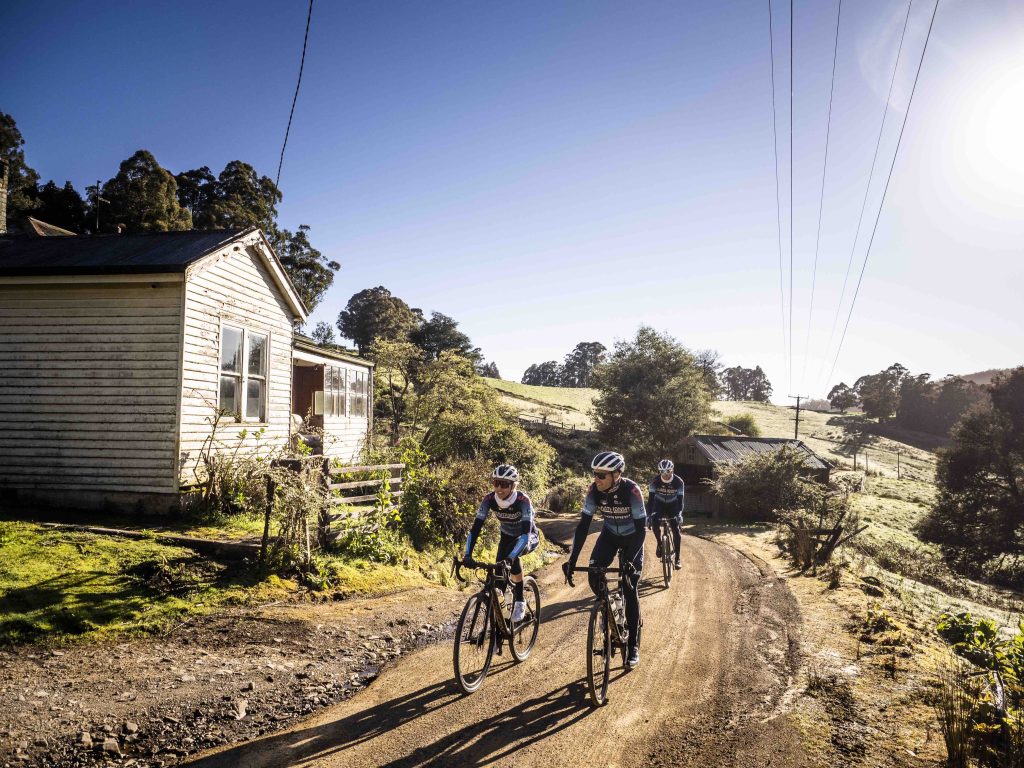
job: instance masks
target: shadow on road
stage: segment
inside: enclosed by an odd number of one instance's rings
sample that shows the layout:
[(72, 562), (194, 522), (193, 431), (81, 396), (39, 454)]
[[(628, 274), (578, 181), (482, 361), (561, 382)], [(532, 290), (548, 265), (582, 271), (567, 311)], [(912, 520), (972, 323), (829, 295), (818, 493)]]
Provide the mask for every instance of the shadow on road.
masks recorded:
[(432, 743), (418, 748), (408, 755), (383, 765), (387, 768), (409, 768), (422, 765), (471, 767), (489, 764), (512, 756), (519, 750), (561, 731), (588, 716), (594, 710), (584, 701), (585, 691), (583, 680), (577, 680), (565, 687), (557, 688), (490, 717), (469, 725)]

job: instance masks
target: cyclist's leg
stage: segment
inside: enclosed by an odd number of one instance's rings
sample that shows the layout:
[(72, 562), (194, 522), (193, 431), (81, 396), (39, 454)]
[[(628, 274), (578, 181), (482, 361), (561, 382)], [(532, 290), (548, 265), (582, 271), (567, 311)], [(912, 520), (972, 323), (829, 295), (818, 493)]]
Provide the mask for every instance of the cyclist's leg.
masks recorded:
[(681, 521), (679, 517), (673, 517), (668, 520), (672, 531), (673, 542), (675, 557), (678, 560), (680, 556), (681, 536), (680, 525)]
[[(524, 599), (523, 574), (520, 558), (516, 557), (512, 561), (510, 574), (510, 578), (513, 588), (514, 600), (521, 601)], [(519, 537), (501, 533), (496, 556), (496, 562), (507, 559)]]
[[(606, 568), (611, 564), (618, 548), (615, 536), (603, 528), (591, 553), (589, 565), (593, 567)], [(588, 574), (588, 581), (593, 592), (597, 595), (600, 578), (595, 574)]]
[(638, 541), (627, 537), (621, 537), (619, 549), (620, 562), (626, 561), (632, 562), (637, 572), (625, 578), (623, 585), (627, 623), (629, 631), (629, 642), (630, 650), (637, 645), (638, 631), (640, 620), (640, 609), (638, 591), (638, 586), (643, 563), (643, 551), (642, 540)]

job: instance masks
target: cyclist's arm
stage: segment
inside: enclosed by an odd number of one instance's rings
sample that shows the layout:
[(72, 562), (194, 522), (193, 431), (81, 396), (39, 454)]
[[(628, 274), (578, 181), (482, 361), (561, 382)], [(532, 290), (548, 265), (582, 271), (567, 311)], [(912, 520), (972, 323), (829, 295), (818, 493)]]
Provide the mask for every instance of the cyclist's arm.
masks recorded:
[(639, 487), (635, 483), (631, 490), (630, 499), (632, 516), (635, 529), (632, 538), (638, 541), (640, 547), (646, 535), (647, 523), (647, 515), (642, 494)]
[(677, 516), (681, 516), (684, 509), (685, 489), (685, 485), (680, 478), (680, 482), (676, 496), (676, 512)]
[(533, 528), (533, 510), (532, 505), (529, 499), (525, 498), (522, 514), (521, 523), (521, 532), (507, 558), (511, 561), (520, 556), (529, 544), (529, 540), (530, 534)]
[(656, 485), (654, 480), (649, 484), (647, 502), (648, 518), (654, 514), (655, 504), (654, 505), (656, 490)]
[(568, 561), (570, 568), (574, 568), (590, 528), (594, 513), (597, 507), (594, 488), (592, 486), (584, 501), (581, 513), (581, 518), (574, 533), (572, 550)]
[(485, 497), (478, 510), (475, 518), (466, 540), (464, 551), (464, 558), (470, 558), (476, 543), (488, 514), (488, 505)]

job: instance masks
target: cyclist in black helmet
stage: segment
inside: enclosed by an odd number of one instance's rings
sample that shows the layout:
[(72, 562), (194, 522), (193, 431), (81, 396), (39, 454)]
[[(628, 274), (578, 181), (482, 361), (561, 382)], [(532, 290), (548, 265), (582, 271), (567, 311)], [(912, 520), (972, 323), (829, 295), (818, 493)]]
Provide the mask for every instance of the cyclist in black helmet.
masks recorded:
[[(619, 563), (631, 562), (637, 571), (626, 578), (623, 587), (629, 636), (627, 647), (627, 668), (634, 669), (639, 663), (639, 639), (640, 613), (638, 586), (643, 563), (643, 546), (646, 533), (646, 512), (642, 492), (635, 482), (622, 476), (625, 465), (624, 457), (614, 452), (600, 452), (592, 461), (594, 480), (584, 501), (580, 522), (575, 531), (572, 549), (568, 562), (563, 568), (568, 575), (575, 566), (596, 510), (601, 512), (603, 527), (591, 554), (590, 566), (608, 567), (618, 553)], [(597, 594), (598, 578), (591, 573), (589, 580), (592, 590)]]
[(663, 459), (658, 466), (658, 474), (651, 479), (647, 504), (649, 519), (657, 544), (657, 558), (662, 556), (661, 537), (661, 526), (667, 524), (671, 527), (675, 557), (674, 568), (681, 569), (680, 550), (681, 542), (680, 525), (682, 517), (685, 487), (682, 479), (674, 474), (674, 464), (670, 459)]
[(515, 596), (511, 621), (516, 622), (521, 621), (525, 613), (524, 588), (523, 584), (524, 578), (520, 557), (534, 550), (539, 542), (531, 501), (527, 495), (516, 488), (519, 477), (517, 469), (513, 465), (503, 464), (496, 467), (492, 474), (494, 490), (483, 498), (465, 544), (464, 557), (469, 558), (489, 513), (493, 512), (500, 523), (500, 537), (495, 561), (509, 560), (511, 564), (510, 578)]

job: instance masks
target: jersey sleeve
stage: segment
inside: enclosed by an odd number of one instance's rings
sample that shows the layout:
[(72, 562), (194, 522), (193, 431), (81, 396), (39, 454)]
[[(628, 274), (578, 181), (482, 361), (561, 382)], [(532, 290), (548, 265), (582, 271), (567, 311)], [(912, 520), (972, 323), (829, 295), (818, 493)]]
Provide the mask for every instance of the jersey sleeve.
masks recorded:
[(633, 482), (630, 492), (630, 501), (632, 516), (634, 520), (646, 520), (647, 515), (642, 493), (639, 486)]
[(464, 557), (469, 558), (472, 554), (474, 546), (489, 513), (488, 497), (484, 497), (476, 514), (474, 521), (466, 539), (464, 551)]
[(597, 493), (596, 486), (592, 483), (583, 502), (581, 513), (584, 516), (592, 518), (597, 509)]

